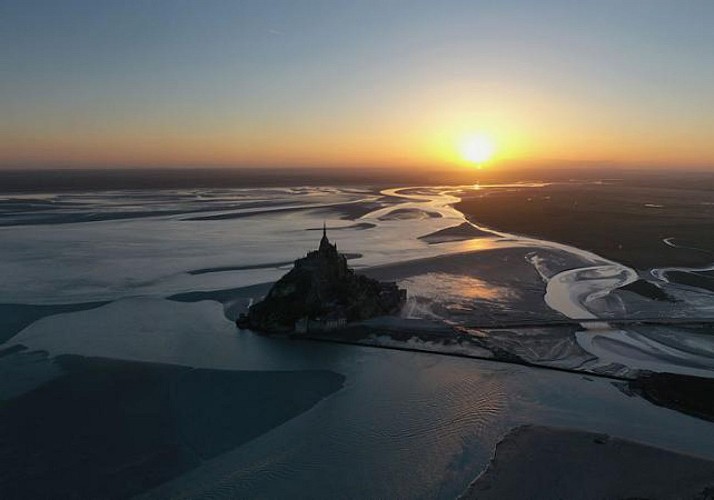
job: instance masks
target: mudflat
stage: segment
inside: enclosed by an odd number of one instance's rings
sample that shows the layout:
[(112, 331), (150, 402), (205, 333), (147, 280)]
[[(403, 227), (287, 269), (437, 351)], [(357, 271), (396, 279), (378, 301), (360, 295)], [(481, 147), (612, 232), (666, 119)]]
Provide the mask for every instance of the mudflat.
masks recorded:
[(620, 183), (560, 183), (538, 188), (531, 187), (490, 190), (486, 193), (467, 196), (455, 206), (473, 222), (497, 230), (565, 243), (592, 251), (605, 257), (638, 269), (668, 266), (705, 266), (714, 261), (714, 191), (705, 184), (699, 185), (684, 184), (678, 188), (676, 178), (667, 183), (663, 180), (659, 185), (636, 185)]
[(64, 374), (34, 390), (4, 402), (0, 409), (0, 452), (3, 466), (0, 476), (0, 496), (4, 499), (46, 497), (49, 491), (53, 498), (127, 498), (187, 472), (206, 460), (239, 446), (308, 410), (325, 397), (341, 388), (345, 379), (341, 374), (322, 370), (290, 371), (242, 371), (198, 369), (175, 365), (124, 361), (66, 355), (55, 358)]
[(714, 462), (596, 433), (536, 426), (524, 426), (513, 430), (497, 445), (495, 455), (487, 468), (463, 495), (462, 499), (499, 500), (575, 498), (582, 500), (612, 498), (700, 499), (711, 498), (714, 493)]

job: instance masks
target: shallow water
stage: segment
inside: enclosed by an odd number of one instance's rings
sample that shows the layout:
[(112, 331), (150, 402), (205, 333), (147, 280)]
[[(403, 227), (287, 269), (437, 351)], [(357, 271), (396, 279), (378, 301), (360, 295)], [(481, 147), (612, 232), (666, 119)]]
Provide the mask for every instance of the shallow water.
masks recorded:
[[(277, 280), (289, 267), (292, 260), (313, 248), (323, 222), (340, 249), (355, 255), (350, 264), (356, 268), (372, 268), (412, 260), (468, 252), (501, 251), (505, 257), (512, 248), (532, 248), (526, 258), (547, 285), (542, 300), (554, 313), (575, 319), (639, 316), (714, 317), (714, 294), (667, 281), (667, 269), (652, 270), (653, 281), (678, 302), (667, 305), (613, 292), (641, 277), (634, 270), (584, 250), (557, 243), (512, 235), (474, 226), (474, 238), (460, 230), (448, 237), (448, 230), (470, 224), (454, 206), (464, 193), (523, 187), (540, 187), (541, 183), (497, 185), (432, 186), (373, 189), (347, 187), (128, 191), (0, 196), (0, 236), (5, 244), (0, 249), (0, 304), (61, 305), (95, 302), (138, 296), (163, 297), (192, 292), (233, 289)], [(447, 299), (447, 306), (459, 311), (459, 319), (440, 314), (447, 321), (478, 323), (479, 309), (489, 287), (497, 295), (517, 295), (519, 289), (506, 290), (493, 279), (482, 287), (481, 298), (465, 292), (460, 299)], [(608, 329), (604, 324), (584, 325), (585, 333), (575, 337), (581, 346), (607, 362), (628, 363), (621, 350), (609, 350), (610, 342), (592, 342), (583, 335), (597, 328), (597, 334), (623, 338), (619, 328)], [(641, 331), (626, 338), (638, 349), (649, 352), (652, 358), (645, 367), (651, 369), (663, 348), (656, 337)], [(677, 354), (678, 345), (668, 343), (669, 355), (661, 359), (661, 368), (677, 363), (685, 373), (692, 360), (685, 348)], [(427, 276), (410, 278), (422, 283), (414, 289), (429, 289)], [(423, 238), (435, 232), (443, 235), (431, 244)], [(634, 360), (631, 368), (646, 368)], [(431, 278), (432, 288), (439, 289), (439, 283)], [(466, 301), (478, 306), (470, 309)]]
[[(638, 277), (633, 270), (574, 247), (477, 228), (486, 235), (427, 242), (420, 237), (463, 224), (466, 219), (452, 206), (465, 191), (495, 189), (500, 186), (440, 186), (384, 189), (314, 188), (147, 191), (6, 196), (0, 217), (0, 301), (9, 315), (14, 305), (54, 305), (58, 308), (34, 308), (26, 326), (2, 347), (20, 344), (55, 355), (66, 353), (231, 370), (330, 370), (346, 376), (345, 387), (301, 415), (159, 488), (150, 497), (376, 497), (452, 498), (462, 491), (486, 464), (498, 439), (510, 428), (521, 423), (540, 423), (604, 432), (653, 445), (714, 458), (711, 424), (626, 395), (610, 381), (443, 356), (272, 339), (238, 332), (225, 315), (228, 306), (210, 299), (186, 304), (167, 299), (175, 294), (232, 289), (273, 281), (287, 270), (290, 262), (314, 247), (324, 221), (341, 251), (362, 255), (350, 264), (374, 272), (416, 259), (439, 257), (456, 270), (425, 271), (429, 266), (416, 263), (401, 279), (416, 294), (440, 307), (409, 309), (415, 317), (427, 314), (453, 323), (478, 321), (489, 307), (506, 312), (531, 308), (579, 319), (652, 310), (659, 306), (612, 290)], [(676, 367), (686, 373), (707, 373), (710, 369), (692, 360), (706, 359), (713, 345), (705, 335), (678, 335), (676, 328), (627, 335), (628, 350), (611, 342), (625, 337), (606, 326), (572, 336), (605, 362), (631, 363), (634, 368)], [(8, 374), (0, 388), (0, 396), (8, 398), (41, 385), (57, 373), (8, 356), (0, 359), (0, 373)], [(713, 297), (662, 283), (680, 302), (679, 313), (714, 311)], [(465, 273), (453, 262), (465, 251), (484, 256)], [(245, 302), (257, 298), (249, 289), (240, 293)], [(87, 303), (86, 310), (64, 307)]]
[(610, 381), (466, 359), (262, 337), (248, 333), (236, 334), (232, 324), (220, 316), (220, 304), (210, 301), (186, 305), (160, 299), (127, 299), (90, 311), (74, 312), (42, 320), (19, 335), (15, 341), (54, 355), (69, 352), (92, 356), (105, 356), (216, 369), (251, 370), (329, 370), (346, 376), (345, 387), (308, 411), (239, 448), (208, 461), (185, 476), (164, 485), (148, 497), (216, 498), (297, 496), (305, 498), (364, 497), (454, 498), (489, 461), (495, 443), (511, 427), (524, 423), (540, 423), (602, 432), (683, 452), (714, 458), (714, 444), (710, 423), (654, 406), (641, 399), (625, 395)]

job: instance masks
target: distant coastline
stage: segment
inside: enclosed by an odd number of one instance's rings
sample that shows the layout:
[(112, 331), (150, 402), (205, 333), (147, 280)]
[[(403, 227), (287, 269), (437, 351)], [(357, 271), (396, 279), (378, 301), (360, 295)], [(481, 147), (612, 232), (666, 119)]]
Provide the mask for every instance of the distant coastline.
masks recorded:
[(11, 168), (0, 169), (0, 193), (20, 193), (160, 189), (178, 189), (313, 186), (340, 185), (451, 185), (532, 180), (566, 182), (573, 180), (606, 180), (641, 185), (656, 185), (676, 177), (677, 184), (698, 187), (713, 185), (714, 169), (683, 169), (674, 174), (660, 169), (646, 169), (615, 165), (593, 168), (560, 162), (553, 162), (538, 168), (517, 166), (500, 166), (485, 170), (478, 170), (463, 168), (434, 168), (346, 167), (275, 167), (141, 168), (65, 168), (61, 169)]
[[(564, 243), (594, 252), (607, 258), (640, 270), (666, 266), (705, 266), (714, 262), (714, 204), (714, 193), (706, 186), (692, 184), (687, 178), (680, 182), (672, 178), (656, 183), (652, 180), (624, 185), (620, 183), (588, 184), (554, 184), (540, 188), (521, 188), (491, 192), (486, 196), (467, 196), (454, 206), (473, 222), (501, 231)], [(656, 208), (650, 208), (652, 200), (663, 206)], [(665, 242), (673, 240), (677, 245)]]
[(477, 499), (482, 500), (493, 499), (504, 500), (526, 498), (534, 499), (575, 498), (586, 500), (608, 498), (709, 498), (714, 487), (714, 462), (592, 432), (528, 425), (512, 429), (498, 444), (490, 464), (460, 498), (464, 500)]

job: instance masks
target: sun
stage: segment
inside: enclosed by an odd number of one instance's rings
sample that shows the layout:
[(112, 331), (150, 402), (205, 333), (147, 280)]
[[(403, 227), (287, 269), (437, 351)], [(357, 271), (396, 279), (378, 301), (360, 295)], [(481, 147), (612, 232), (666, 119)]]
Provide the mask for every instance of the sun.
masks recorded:
[(460, 148), (461, 156), (465, 161), (476, 164), (481, 164), (490, 160), (493, 156), (495, 152), (495, 146), (492, 140), (487, 136), (483, 134), (474, 134), (466, 137), (461, 141)]

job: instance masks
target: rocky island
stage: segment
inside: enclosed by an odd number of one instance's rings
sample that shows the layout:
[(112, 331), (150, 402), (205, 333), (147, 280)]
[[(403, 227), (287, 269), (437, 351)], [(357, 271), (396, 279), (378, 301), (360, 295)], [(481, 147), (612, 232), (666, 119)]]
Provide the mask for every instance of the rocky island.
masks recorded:
[(347, 259), (327, 237), (325, 226), (318, 249), (295, 261), (294, 268), (275, 283), (263, 300), (252, 305), (246, 314), (241, 314), (236, 321), (237, 327), (268, 333), (298, 333), (321, 332), (337, 330), (350, 322), (365, 320), (373, 317), (398, 313), (406, 301), (406, 290), (398, 288), (395, 282), (381, 282), (356, 273), (347, 264)]

